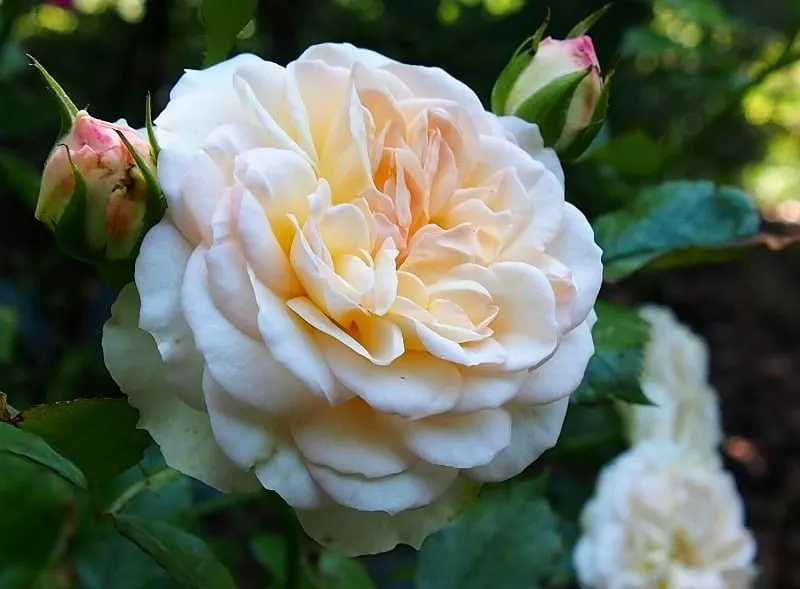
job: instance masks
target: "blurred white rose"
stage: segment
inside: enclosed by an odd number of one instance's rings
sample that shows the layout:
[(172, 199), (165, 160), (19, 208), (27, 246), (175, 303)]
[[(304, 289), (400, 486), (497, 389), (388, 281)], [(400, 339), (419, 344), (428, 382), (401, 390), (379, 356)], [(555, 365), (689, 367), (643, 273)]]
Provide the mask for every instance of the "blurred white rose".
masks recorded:
[(581, 519), (583, 534), (574, 551), (574, 565), (582, 586), (598, 589), (746, 589), (752, 580), (755, 543), (743, 521), (743, 506), (731, 475), (668, 440), (656, 439), (641, 443), (620, 456), (601, 473), (595, 494), (585, 507)]
[(669, 309), (655, 306), (644, 306), (639, 314), (651, 324), (650, 340), (645, 350), (641, 382), (643, 392), (653, 402), (654, 406), (630, 405), (623, 409), (628, 419), (629, 437), (633, 444), (652, 438), (669, 439), (689, 448), (712, 461), (718, 461), (718, 447), (722, 439), (719, 404), (717, 394), (708, 382), (708, 351), (705, 342), (684, 325), (680, 324)]
[[(585, 217), (566, 201), (559, 161), (535, 142), (536, 128), (525, 123), (507, 131), (501, 119), (485, 111), (474, 92), (439, 69), (405, 65), (348, 45), (315, 45), (285, 68), (245, 54), (204, 71), (188, 71), (172, 91), (170, 103), (156, 121), (161, 150), (157, 172), (169, 204), (167, 216), (146, 235), (136, 266), (135, 287), (123, 292), (105, 331), (104, 348), (108, 369), (134, 405), (171, 466), (225, 491), (261, 485), (278, 493), (295, 508), (306, 531), (325, 546), (350, 554), (384, 551), (401, 542), (416, 546), (470, 502), (480, 481), (500, 481), (518, 474), (557, 441), (571, 392), (578, 386), (593, 348), (589, 320), (602, 278), (601, 255)], [(527, 148), (544, 154), (544, 163), (516, 144), (515, 131)]]

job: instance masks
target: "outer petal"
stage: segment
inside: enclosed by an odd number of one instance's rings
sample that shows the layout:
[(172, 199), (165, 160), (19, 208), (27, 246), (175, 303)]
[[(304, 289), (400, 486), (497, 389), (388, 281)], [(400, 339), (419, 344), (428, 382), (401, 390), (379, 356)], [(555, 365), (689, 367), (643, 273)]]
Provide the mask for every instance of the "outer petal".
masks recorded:
[(202, 353), (211, 374), (218, 383), (234, 397), (244, 403), (276, 415), (295, 415), (311, 408), (321, 406), (321, 401), (312, 394), (306, 386), (272, 357), (263, 342), (251, 338), (234, 327), (215, 306), (208, 291), (204, 248), (198, 248), (189, 261), (182, 293), (183, 308), (195, 335), (198, 348)]
[(416, 461), (415, 457), (404, 447), (394, 432), (385, 426), (371, 408), (358, 399), (349, 403), (323, 411), (292, 426), (291, 431), (297, 446), (307, 460), (319, 465), (328, 467), (341, 473), (359, 475), (370, 478), (384, 477), (408, 470)]
[(262, 59), (254, 55), (244, 53), (202, 70), (187, 70), (172, 89), (169, 97), (173, 99), (199, 92), (205, 92), (218, 91), (222, 89), (232, 88), (233, 76), (238, 69), (248, 64), (261, 63)]
[(269, 460), (257, 466), (255, 471), (258, 478), (264, 488), (275, 491), (289, 504), (298, 509), (320, 509), (331, 505), (331, 500), (311, 476), (307, 466), (296, 448), (288, 439), (284, 439), (277, 447), (275, 452)]
[(461, 388), (460, 376), (457, 367), (424, 353), (407, 352), (387, 366), (377, 366), (337, 341), (324, 335), (319, 335), (318, 340), (332, 370), (340, 381), (379, 412), (402, 415), (414, 419), (442, 413), (451, 410), (457, 402)]
[(603, 250), (595, 243), (593, 229), (583, 214), (570, 203), (565, 203), (563, 222), (559, 234), (547, 245), (546, 252), (570, 268), (577, 292), (572, 309), (572, 326), (576, 326), (585, 320), (595, 303), (602, 283), (603, 266), (601, 259)]
[(312, 476), (329, 495), (339, 504), (363, 511), (380, 511), (392, 514), (428, 505), (441, 495), (452, 483), (458, 475), (458, 470), (429, 464), (421, 461), (412, 468), (401, 473), (372, 479), (357, 475), (347, 475), (326, 467), (308, 464), (308, 468)]
[(486, 465), (464, 471), (466, 475), (475, 480), (483, 482), (497, 482), (506, 480), (520, 473), (531, 464), (545, 451), (554, 446), (560, 434), (570, 399), (567, 397), (546, 405), (530, 407), (516, 406), (509, 408), (512, 416), (512, 430), (510, 444)]
[(257, 282), (253, 284), (258, 304), (258, 324), (262, 339), (268, 347), (272, 357), (303, 383), (318, 397), (325, 398), (332, 404), (337, 404), (352, 398), (353, 394), (349, 391), (335, 378), (322, 353), (319, 346), (301, 319), (287, 307), (286, 303), (267, 288)]
[(502, 409), (491, 409), (460, 415), (441, 415), (419, 420), (406, 420), (394, 417), (391, 422), (400, 433), (405, 444), (419, 457), (429, 463), (458, 468), (469, 468), (489, 463), (511, 440), (512, 421), (510, 415)]
[(518, 145), (532, 157), (544, 165), (559, 181), (563, 186), (565, 182), (563, 169), (555, 151), (549, 148), (545, 148), (541, 133), (538, 126), (515, 116), (504, 116), (499, 119), (505, 130), (515, 141)]
[(159, 356), (155, 341), (148, 333), (138, 328), (136, 320), (139, 304), (136, 288), (131, 284), (124, 288), (112, 309), (112, 316), (104, 327), (102, 343), (105, 361), (111, 375), (126, 395), (130, 403), (140, 411), (139, 427), (148, 431), (159, 446), (168, 465), (223, 492), (240, 492), (258, 489), (258, 483), (253, 475), (237, 467), (220, 451), (213, 434), (207, 415), (190, 407), (182, 402), (165, 378), (165, 367)]
[(590, 358), (594, 353), (594, 346), (590, 328), (585, 321), (563, 337), (561, 342), (554, 355), (542, 365), (531, 371), (525, 380), (516, 399), (521, 404), (533, 404), (537, 405), (546, 404), (568, 396), (580, 385)]
[(468, 413), (474, 411), (501, 407), (517, 395), (526, 376), (524, 370), (516, 373), (495, 372), (478, 368), (471, 368), (461, 367), (460, 371), (462, 378), (462, 392), (454, 409), (453, 413)]
[(249, 470), (256, 464), (270, 459), (276, 451), (278, 427), (269, 415), (255, 410), (231, 397), (213, 378), (207, 369), (204, 374), (203, 386), (213, 433), (222, 451), (236, 464), (243, 469)]
[(350, 69), (358, 62), (370, 68), (376, 68), (396, 62), (376, 52), (356, 47), (348, 43), (321, 43), (310, 47), (301, 54), (297, 61), (321, 60), (330, 65)]
[(186, 403), (198, 410), (204, 410), (202, 391), (203, 359), (195, 346), (193, 334), (183, 314), (180, 301), (180, 293), (185, 269), (193, 248), (168, 220), (163, 220), (146, 234), (136, 261), (135, 280), (141, 301), (139, 326), (153, 336), (158, 346), (158, 350), (167, 368), (164, 376)]
[(439, 498), (427, 506), (402, 512), (393, 516), (379, 512), (365, 512), (340, 507), (315, 511), (297, 510), (298, 517), (306, 532), (314, 539), (327, 548), (348, 556), (385, 552), (400, 544), (406, 544), (419, 549), (426, 537), (446, 524), (472, 503), (477, 495), (478, 485), (459, 476)]

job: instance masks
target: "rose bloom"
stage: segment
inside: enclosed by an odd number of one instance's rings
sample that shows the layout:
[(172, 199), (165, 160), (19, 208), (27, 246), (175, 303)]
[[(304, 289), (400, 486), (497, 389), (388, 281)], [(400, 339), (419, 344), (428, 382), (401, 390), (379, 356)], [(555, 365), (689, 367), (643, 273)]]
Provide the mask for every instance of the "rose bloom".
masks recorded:
[(654, 406), (630, 405), (624, 409), (627, 419), (630, 440), (633, 444), (655, 437), (672, 440), (713, 461), (719, 460), (717, 451), (722, 438), (721, 422), (718, 397), (708, 380), (708, 347), (701, 338), (679, 322), (669, 309), (655, 306), (644, 306), (639, 314), (650, 323), (650, 339), (645, 349), (641, 382), (643, 392), (653, 402)]
[(320, 543), (346, 554), (385, 551), (400, 543), (416, 546), (470, 502), (480, 482), (505, 480), (521, 472), (558, 439), (571, 391), (578, 386), (593, 350), (589, 324), (601, 280), (601, 254), (587, 220), (564, 200), (563, 175), (552, 152), (543, 149), (536, 127), (513, 119), (509, 124), (534, 156), (522, 149), (500, 119), (485, 111), (474, 92), (439, 69), (406, 65), (349, 45), (315, 45), (285, 68), (248, 54), (181, 77), (156, 125), (161, 148), (157, 172), (168, 201), (167, 216), (146, 235), (136, 264), (135, 285), (123, 292), (103, 336), (108, 369), (141, 414), (141, 424), (160, 445), (168, 464), (221, 490), (234, 491), (260, 486), (273, 490), (294, 507), (305, 530)]
[(602, 472), (594, 496), (585, 506), (581, 519), (583, 534), (576, 547), (573, 561), (582, 586), (598, 589), (746, 589), (753, 577), (754, 540), (743, 524), (743, 507), (732, 477), (718, 467), (708, 465), (703, 459), (666, 439), (655, 439), (644, 442), (621, 455)]

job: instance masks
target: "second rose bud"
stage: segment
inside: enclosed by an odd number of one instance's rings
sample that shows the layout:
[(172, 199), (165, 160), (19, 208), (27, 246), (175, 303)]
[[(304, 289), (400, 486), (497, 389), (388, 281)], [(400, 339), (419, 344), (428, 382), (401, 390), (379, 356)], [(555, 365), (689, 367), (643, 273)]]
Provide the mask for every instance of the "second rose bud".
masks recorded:
[[(37, 218), (58, 233), (62, 221), (75, 224), (70, 232), (76, 235), (67, 236), (71, 252), (83, 258), (125, 259), (131, 255), (142, 233), (148, 198), (148, 187), (143, 171), (137, 166), (135, 158), (117, 132), (122, 133), (139, 156), (149, 167), (154, 167), (148, 143), (133, 129), (125, 125), (113, 124), (92, 117), (85, 111), (79, 111), (76, 116), (71, 130), (54, 148), (45, 165), (36, 213)], [(63, 219), (70, 204), (76, 198), (84, 200), (79, 204), (78, 219)]]
[(604, 80), (591, 38), (587, 35), (572, 35), (566, 39), (541, 38), (547, 23), (517, 51), (496, 82), (492, 97), (492, 108), (498, 114), (516, 116), (539, 126), (545, 145), (556, 149), (562, 159), (570, 160), (581, 156), (597, 135), (604, 121), (608, 102), (608, 79)]

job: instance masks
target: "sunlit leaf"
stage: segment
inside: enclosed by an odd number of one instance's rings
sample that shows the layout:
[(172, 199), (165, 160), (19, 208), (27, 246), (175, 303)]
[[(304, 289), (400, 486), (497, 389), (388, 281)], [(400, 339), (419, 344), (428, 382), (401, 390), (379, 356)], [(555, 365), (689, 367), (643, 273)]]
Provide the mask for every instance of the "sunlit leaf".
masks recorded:
[(739, 189), (731, 187), (719, 187), (708, 181), (674, 181), (643, 190), (635, 200), (621, 210), (599, 217), (594, 224), (596, 242), (603, 248), (604, 275), (607, 280), (617, 280), (628, 275), (670, 251), (696, 247), (723, 247), (754, 234), (758, 229), (759, 215), (752, 200)]

